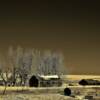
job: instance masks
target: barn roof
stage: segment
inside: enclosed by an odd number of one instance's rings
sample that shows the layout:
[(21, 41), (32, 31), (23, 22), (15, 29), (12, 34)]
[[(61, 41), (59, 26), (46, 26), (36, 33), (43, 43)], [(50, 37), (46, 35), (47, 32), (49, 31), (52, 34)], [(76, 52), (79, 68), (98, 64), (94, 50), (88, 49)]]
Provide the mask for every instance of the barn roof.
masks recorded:
[(45, 75), (47, 76), (43, 75), (38, 76), (46, 80), (49, 79), (58, 79), (60, 77), (57, 75)]

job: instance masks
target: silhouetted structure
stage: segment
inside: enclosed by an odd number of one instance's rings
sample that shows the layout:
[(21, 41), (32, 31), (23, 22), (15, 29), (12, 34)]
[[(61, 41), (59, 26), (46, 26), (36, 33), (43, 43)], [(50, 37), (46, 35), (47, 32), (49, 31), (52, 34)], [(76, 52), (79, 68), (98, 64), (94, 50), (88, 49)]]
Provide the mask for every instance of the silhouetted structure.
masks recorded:
[(86, 98), (84, 99), (89, 100), (94, 100), (93, 97), (94, 96), (88, 96), (90, 95), (84, 97)]
[(29, 86), (32, 87), (38, 87), (39, 83), (37, 77), (36, 76), (32, 76), (29, 81)]
[(81, 79), (83, 80), (79, 81), (79, 84), (82, 85), (100, 85), (100, 81), (91, 79)]
[(71, 95), (71, 89), (67, 88), (65, 88), (64, 91), (64, 95), (69, 96)]
[(39, 87), (37, 86), (42, 87), (47, 87), (60, 86), (62, 85), (62, 81), (61, 80), (57, 75), (53, 75), (45, 76), (44, 75), (38, 76), (39, 75), (35, 76), (34, 75), (30, 78), (29, 82), (29, 86), (32, 87)]

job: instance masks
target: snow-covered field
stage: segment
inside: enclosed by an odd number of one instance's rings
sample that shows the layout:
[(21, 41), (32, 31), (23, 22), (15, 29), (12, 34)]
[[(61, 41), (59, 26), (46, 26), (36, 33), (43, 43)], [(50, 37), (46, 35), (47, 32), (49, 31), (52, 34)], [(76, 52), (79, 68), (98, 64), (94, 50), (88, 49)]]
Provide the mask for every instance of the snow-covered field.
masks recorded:
[[(5, 95), (2, 95), (2, 93), (5, 87), (4, 86), (0, 86), (0, 100), (86, 100), (84, 99), (83, 99), (85, 95), (89, 95), (96, 96), (97, 94), (98, 99), (95, 100), (100, 100), (100, 86), (80, 86), (78, 85), (74, 86), (76, 85), (72, 86), (68, 86), (68, 84), (64, 84), (66, 85), (62, 85), (62, 87), (43, 87), (39, 88), (41, 87), (36, 88), (24, 87), (8, 87), (7, 86)], [(100, 76), (86, 75), (66, 75), (62, 77), (65, 78), (67, 80), (72, 80), (72, 81), (84, 79), (84, 78), (87, 79), (100, 79)], [(70, 96), (64, 96), (64, 90), (66, 87), (70, 88), (72, 92), (72, 96), (68, 97)]]
[(63, 75), (62, 78), (70, 80), (75, 80), (88, 79), (95, 79), (100, 80), (100, 75)]
[(64, 96), (64, 87), (54, 87), (48, 88), (50, 87), (46, 88), (37, 88), (21, 87), (7, 87), (7, 91), (6, 91), (5, 95), (2, 95), (2, 91), (4, 90), (4, 87), (0, 87), (0, 100), (85, 100), (81, 98), (85, 98), (83, 97), (88, 94), (94, 96), (92, 95), (96, 96), (97, 94), (99, 99), (97, 100), (100, 100), (100, 86), (84, 86), (86, 87), (82, 86), (69, 86), (68, 89), (69, 87), (72, 91), (72, 95), (70, 97), (68, 96)]
[(58, 94), (39, 94), (35, 95), (31, 93), (32, 94), (14, 94), (13, 92), (13, 94), (2, 96), (1, 95), (0, 100), (77, 100), (79, 99), (74, 99), (74, 98), (62, 95)]
[(2, 91), (4, 90), (4, 87), (0, 87), (0, 94), (1, 92), (0, 96), (0, 100), (78, 100), (72, 97), (64, 96), (63, 92), (64, 88), (61, 87), (57, 88), (59, 87), (54, 87), (48, 88), (50, 87), (46, 88), (36, 88), (22, 87), (7, 87), (5, 95), (2, 95)]

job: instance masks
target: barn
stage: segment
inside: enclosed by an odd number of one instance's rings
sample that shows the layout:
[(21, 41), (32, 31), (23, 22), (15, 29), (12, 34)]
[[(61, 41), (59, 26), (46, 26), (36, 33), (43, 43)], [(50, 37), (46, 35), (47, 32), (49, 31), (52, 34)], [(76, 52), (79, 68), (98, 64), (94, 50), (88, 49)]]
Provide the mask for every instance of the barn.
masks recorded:
[(47, 75), (49, 76), (41, 75), (35, 75), (31, 76), (31, 78), (29, 80), (29, 86), (32, 87), (54, 87), (54, 86), (58, 87), (62, 85), (62, 81), (61, 78), (57, 75)]
[(83, 80), (79, 81), (79, 84), (82, 85), (100, 85), (100, 81), (99, 80), (87, 79), (81, 79)]

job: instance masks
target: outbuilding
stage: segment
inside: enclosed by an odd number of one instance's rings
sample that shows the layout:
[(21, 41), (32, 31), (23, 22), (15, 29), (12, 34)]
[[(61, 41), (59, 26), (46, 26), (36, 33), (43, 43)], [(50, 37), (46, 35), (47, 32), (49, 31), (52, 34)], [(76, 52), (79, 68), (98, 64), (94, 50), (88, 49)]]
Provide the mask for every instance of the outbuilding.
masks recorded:
[(32, 87), (50, 87), (57, 86), (61, 86), (62, 84), (61, 78), (57, 75), (47, 75), (49, 76), (45, 75), (47, 76), (43, 75), (34, 75), (30, 78), (29, 82), (29, 86)]

